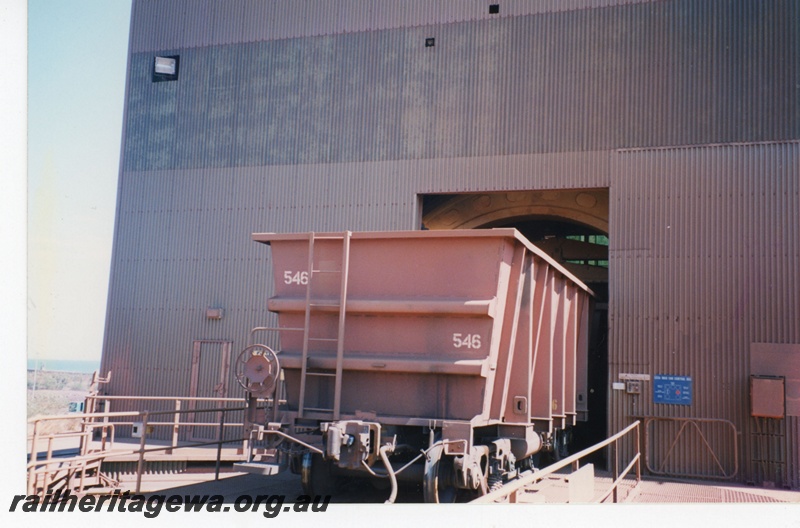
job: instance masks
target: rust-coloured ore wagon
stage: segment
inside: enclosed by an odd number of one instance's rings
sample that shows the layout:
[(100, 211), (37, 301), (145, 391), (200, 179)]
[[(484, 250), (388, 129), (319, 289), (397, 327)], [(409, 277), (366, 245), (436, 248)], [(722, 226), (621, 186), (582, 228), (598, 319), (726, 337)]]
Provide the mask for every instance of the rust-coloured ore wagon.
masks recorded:
[[(248, 346), (237, 359), (237, 378), (248, 391), (250, 410), (247, 426), (252, 439), (248, 461), (238, 468), (267, 475), (288, 468), (299, 474), (307, 494), (328, 494), (335, 490), (337, 479), (347, 475), (389, 480), (392, 500), (396, 497), (398, 480), (422, 482), (426, 502), (443, 502), (487, 492), (534, 465), (536, 455), (543, 451), (560, 452), (569, 429), (585, 416), (590, 290), (514, 229), (458, 231), (354, 232), (331, 234), (253, 234), (253, 240), (270, 245), (275, 295), (267, 301), (269, 310), (278, 314), (278, 327), (252, 329), (251, 343), (272, 331), (280, 335), (277, 351), (259, 343)], [(256, 406), (259, 398), (279, 402), (263, 411)]]

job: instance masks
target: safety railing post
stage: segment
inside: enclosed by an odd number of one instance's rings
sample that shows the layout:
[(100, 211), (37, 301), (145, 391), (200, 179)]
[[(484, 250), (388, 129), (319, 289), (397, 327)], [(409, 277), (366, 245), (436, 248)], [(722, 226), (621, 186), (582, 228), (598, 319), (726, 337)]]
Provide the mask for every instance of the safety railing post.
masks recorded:
[(219, 428), (217, 434), (217, 442), (218, 440), (215, 468), (215, 480), (219, 480), (220, 467), (221, 461), (221, 455), (223, 439), (223, 431), (225, 419), (225, 412), (224, 410), (218, 414), (220, 414)]
[(636, 431), (636, 443), (637, 449), (636, 454), (637, 458), (636, 463), (636, 479), (637, 485), (641, 480), (641, 450), (642, 452), (640, 441), (640, 425), (637, 424)]
[(175, 412), (173, 420), (173, 427), (171, 445), (172, 449), (170, 449), (165, 453), (171, 454), (173, 449), (177, 447), (179, 435), (181, 401), (176, 399), (175, 402)]
[[(616, 483), (619, 478), (619, 467), (618, 463), (619, 451), (618, 444), (619, 440), (617, 438), (613, 444), (613, 454), (612, 458), (613, 470), (614, 482)], [(613, 502), (616, 503), (618, 502), (618, 485), (615, 484), (613, 490)]]
[(243, 453), (245, 455), (246, 459), (245, 458), (246, 463), (251, 463), (253, 455), (252, 449), (249, 448), (252, 446), (252, 439), (254, 435), (254, 429), (251, 427), (248, 431), (247, 436), (243, 439), (243, 444), (245, 447)]
[(50, 487), (52, 475), (49, 464), (45, 464), (45, 470), (43, 480), (42, 489), (42, 493), (45, 495)]
[(135, 493), (140, 493), (141, 489), (142, 474), (144, 469), (144, 458), (149, 415), (148, 411), (141, 412), (142, 420), (142, 435), (140, 439), (139, 457), (138, 460)]
[[(108, 414), (111, 412), (111, 401), (108, 399), (104, 399), (103, 406), (103, 411), (104, 415), (103, 420), (103, 435), (107, 434), (106, 433), (106, 428), (110, 422)], [(103, 438), (103, 445), (105, 445), (105, 435)]]
[[(95, 419), (92, 417), (86, 417), (82, 419), (82, 431), (86, 435), (81, 437), (80, 450), (80, 454), (84, 455), (88, 453), (90, 449), (94, 434), (94, 427)], [(89, 415), (93, 415), (96, 410), (96, 398), (92, 392), (85, 399), (83, 413)]]
[[(253, 426), (257, 419), (257, 398), (250, 395), (247, 396), (247, 408), (245, 412), (243, 420), (244, 426), (244, 430), (248, 432), (243, 441), (242, 446), (243, 453), (247, 453), (248, 460), (246, 461), (250, 462), (250, 457), (252, 453), (252, 436)], [(273, 399), (273, 406), (275, 405)]]
[[(88, 450), (88, 446), (90, 439), (86, 436), (87, 431), (92, 429), (89, 427), (87, 427), (88, 423), (86, 418), (82, 418), (80, 428), (81, 434), (79, 437), (79, 455), (85, 455)], [(85, 401), (84, 408), (87, 406)]]
[(39, 434), (39, 426), (40, 420), (35, 420), (33, 427), (33, 434), (30, 452), (29, 463), (30, 463), (28, 475), (28, 495), (33, 495), (35, 490), (35, 479), (36, 481), (35, 463), (37, 460), (37, 446)]

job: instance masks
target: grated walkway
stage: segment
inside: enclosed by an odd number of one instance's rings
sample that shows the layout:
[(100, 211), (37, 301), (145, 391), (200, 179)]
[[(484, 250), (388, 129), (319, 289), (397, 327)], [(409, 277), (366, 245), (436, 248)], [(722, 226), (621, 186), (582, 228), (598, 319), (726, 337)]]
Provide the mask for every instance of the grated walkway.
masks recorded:
[(795, 491), (765, 488), (759, 488), (735, 484), (714, 482), (706, 483), (695, 481), (659, 480), (649, 478), (642, 481), (625, 502), (640, 503), (785, 503), (793, 503), (800, 504), (800, 491)]
[[(634, 480), (624, 480), (619, 491), (619, 504), (722, 503), (756, 504), (761, 503), (792, 503), (800, 506), (800, 491), (760, 488), (730, 483), (670, 480), (646, 477), (636, 486)], [(213, 475), (201, 475), (145, 476), (145, 490), (164, 492), (169, 490), (179, 493), (208, 494), (221, 494), (231, 501), (239, 494), (256, 490), (296, 494), (302, 493), (298, 476), (285, 472), (271, 477), (232, 473), (221, 474), (222, 480), (213, 482)], [(524, 504), (568, 504), (568, 475), (552, 475), (519, 495), (518, 502)], [(375, 490), (370, 486), (343, 490), (333, 498), (333, 502), (356, 503), (366, 503), (383, 502), (388, 492)], [(595, 477), (595, 500), (610, 489), (612, 478), (601, 474)], [(401, 487), (398, 502), (419, 502), (422, 496)], [(611, 504), (610, 498), (605, 504)]]
[[(792, 503), (800, 504), (800, 491), (765, 488), (760, 488), (731, 483), (699, 481), (645, 477), (637, 486), (634, 479), (627, 479), (622, 482), (618, 491), (618, 502), (623, 503)], [(535, 485), (530, 486), (517, 498), (520, 503), (568, 504), (569, 500), (569, 474), (554, 474)], [(594, 481), (594, 500), (598, 500), (610, 489), (613, 479), (603, 472), (597, 472)], [(612, 502), (610, 497), (605, 503)]]

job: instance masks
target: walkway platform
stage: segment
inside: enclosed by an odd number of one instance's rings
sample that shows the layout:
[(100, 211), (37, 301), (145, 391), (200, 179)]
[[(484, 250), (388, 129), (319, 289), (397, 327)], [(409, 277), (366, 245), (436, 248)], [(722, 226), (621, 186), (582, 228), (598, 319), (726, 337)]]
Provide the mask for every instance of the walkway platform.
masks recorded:
[[(800, 506), (800, 491), (795, 491), (753, 487), (729, 482), (713, 482), (707, 481), (657, 478), (644, 476), (637, 486), (634, 479), (627, 479), (622, 482), (618, 494), (618, 502), (632, 504), (640, 503), (785, 503), (796, 503)], [(525, 489), (525, 493), (520, 495), (519, 502), (526, 503), (567, 504), (569, 500), (569, 474), (555, 474), (538, 483)], [(597, 472), (594, 481), (594, 499), (599, 498), (609, 490), (613, 481), (612, 477), (605, 472)]]
[[(150, 471), (142, 477), (142, 491), (147, 493), (172, 491), (183, 494), (219, 494), (230, 500), (252, 491), (274, 488), (274, 493), (283, 493), (288, 497), (302, 494), (299, 476), (286, 472), (276, 476), (269, 477), (233, 472), (231, 464), (244, 459), (239, 442), (221, 450), (220, 480), (215, 481), (214, 465), (217, 455), (217, 446), (184, 447), (173, 452), (150, 452), (146, 457)], [(637, 486), (632, 478), (623, 481), (618, 492), (618, 502), (631, 504), (644, 503), (654, 504), (667, 503), (793, 503), (800, 506), (800, 490), (789, 490), (748, 486), (736, 483), (670, 479), (645, 476)], [(134, 489), (135, 477), (134, 468), (138, 458), (139, 439), (126, 438), (117, 440), (104, 465), (120, 483), (120, 488)], [(556, 473), (533, 485), (527, 487), (518, 497), (518, 502), (533, 504), (569, 504), (569, 474)], [(375, 489), (368, 485), (368, 489), (348, 488), (338, 497), (334, 497), (333, 502), (356, 503), (368, 503), (383, 502), (389, 492)], [(593, 501), (610, 489), (612, 478), (605, 471), (595, 471)], [(402, 502), (421, 502), (421, 491), (401, 490), (398, 500)], [(77, 451), (77, 443), (70, 442), (54, 446), (57, 450)], [(146, 448), (168, 447), (168, 443), (148, 439)], [(111, 490), (95, 489), (89, 493), (103, 493)]]
[[(800, 491), (761, 488), (732, 483), (661, 479), (646, 477), (636, 487), (633, 480), (623, 482), (619, 492), (619, 504), (716, 503), (735, 503), (744, 504), (773, 503), (796, 504), (800, 509)], [(215, 482), (213, 474), (150, 475), (145, 477), (143, 491), (161, 493), (222, 495), (229, 502), (244, 494), (280, 493), (290, 497), (302, 494), (299, 477), (288, 472), (269, 477), (231, 472), (221, 473), (220, 480)], [(566, 475), (553, 475), (520, 495), (520, 504), (568, 504), (568, 483)], [(332, 503), (381, 503), (388, 495), (388, 490), (374, 490), (370, 485), (346, 487), (338, 496), (332, 498)], [(418, 490), (401, 488), (397, 502), (422, 502), (421, 494)], [(598, 497), (609, 489), (612, 480), (610, 476), (600, 474), (595, 477), (595, 492)]]

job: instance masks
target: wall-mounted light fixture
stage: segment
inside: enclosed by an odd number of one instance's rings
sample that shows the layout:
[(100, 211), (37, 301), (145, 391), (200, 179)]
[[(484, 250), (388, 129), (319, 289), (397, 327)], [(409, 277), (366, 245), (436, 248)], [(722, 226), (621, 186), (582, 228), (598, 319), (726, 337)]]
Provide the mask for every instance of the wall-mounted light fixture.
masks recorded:
[(156, 56), (154, 59), (152, 77), (153, 82), (173, 81), (178, 79), (179, 67), (179, 56), (175, 55), (176, 56)]
[(206, 318), (212, 320), (222, 320), (224, 313), (224, 308), (218, 308), (208, 307), (206, 311)]

